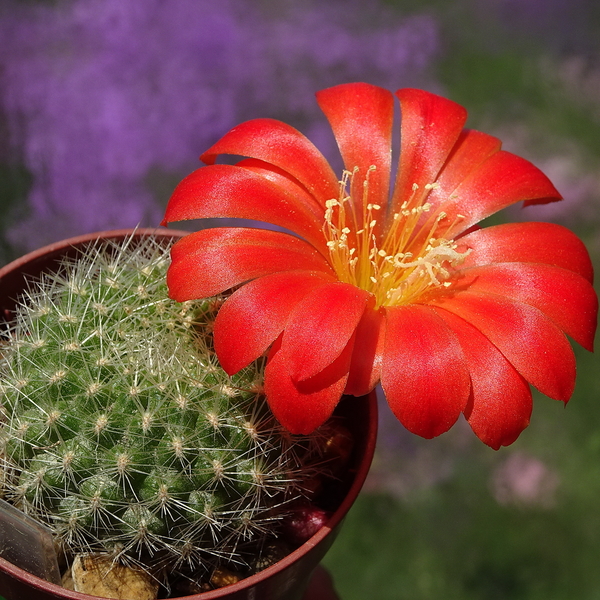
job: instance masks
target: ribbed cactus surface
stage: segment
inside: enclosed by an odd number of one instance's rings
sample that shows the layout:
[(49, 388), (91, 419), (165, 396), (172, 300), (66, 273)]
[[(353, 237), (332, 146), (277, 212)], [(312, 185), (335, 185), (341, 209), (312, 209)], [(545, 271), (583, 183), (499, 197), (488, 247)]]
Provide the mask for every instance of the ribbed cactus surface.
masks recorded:
[(66, 555), (101, 551), (157, 572), (162, 568), (187, 572), (225, 562), (244, 563), (247, 555), (264, 546), (292, 500), (300, 495), (320, 468), (319, 433), (311, 437), (291, 437), (273, 419), (261, 394), (261, 366), (254, 364), (230, 379), (219, 367), (211, 346), (210, 331), (218, 299), (181, 304), (167, 298), (165, 275), (169, 260), (167, 244), (148, 236), (140, 243), (133, 239), (88, 246), (77, 258), (67, 260), (56, 273), (48, 273), (25, 294), (2, 340), (0, 363), (2, 497), (50, 526)]

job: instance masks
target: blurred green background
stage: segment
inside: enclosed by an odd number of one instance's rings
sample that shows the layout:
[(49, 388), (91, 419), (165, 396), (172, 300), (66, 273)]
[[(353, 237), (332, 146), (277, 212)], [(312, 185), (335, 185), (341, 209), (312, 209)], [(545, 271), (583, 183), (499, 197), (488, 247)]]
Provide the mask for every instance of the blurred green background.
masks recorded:
[[(333, 570), (341, 597), (348, 600), (372, 597), (382, 599), (557, 600), (600, 598), (600, 386), (598, 357), (578, 350), (578, 380), (575, 393), (567, 408), (537, 394), (531, 425), (511, 447), (496, 452), (469, 438), (471, 432), (456, 430), (431, 441), (412, 438), (403, 445), (383, 444), (375, 461), (371, 480), (348, 518), (345, 528), (324, 562)], [(542, 211), (531, 219), (554, 220), (570, 226), (587, 242), (597, 270), (600, 263), (600, 5), (596, 3), (552, 3), (544, 8), (541, 2), (493, 2), (507, 11), (503, 20), (484, 2), (394, 2), (398, 10), (428, 10), (442, 23), (445, 52), (433, 66), (448, 95), (468, 107), (472, 126), (498, 132), (506, 148), (531, 159), (549, 175), (566, 199), (562, 211), (544, 215)], [(383, 419), (384, 434), (393, 438), (395, 432), (389, 415)], [(530, 219), (525, 210), (515, 218)]]
[[(531, 160), (548, 174), (566, 200), (554, 206), (510, 209), (494, 220), (550, 220), (572, 227), (585, 241), (598, 269), (600, 261), (600, 5), (596, 0), (393, 0), (367, 2), (262, 0), (215, 3), (178, 0), (153, 1), (0, 0), (0, 34), (10, 43), (0, 44), (0, 257), (2, 263), (45, 242), (94, 229), (157, 223), (174, 183), (193, 168), (200, 152), (242, 118), (276, 115), (301, 128), (327, 151), (332, 149), (313, 104), (312, 91), (344, 81), (363, 80), (389, 87), (421, 86), (443, 94), (468, 107), (470, 126), (501, 137), (505, 148)], [(326, 561), (342, 599), (600, 600), (600, 386), (598, 357), (578, 350), (578, 384), (569, 406), (536, 396), (532, 424), (511, 447), (496, 452), (482, 445), (463, 422), (438, 439), (426, 441), (406, 433), (381, 403), (381, 431), (371, 475)], [(167, 7), (177, 13), (189, 32), (159, 13)]]

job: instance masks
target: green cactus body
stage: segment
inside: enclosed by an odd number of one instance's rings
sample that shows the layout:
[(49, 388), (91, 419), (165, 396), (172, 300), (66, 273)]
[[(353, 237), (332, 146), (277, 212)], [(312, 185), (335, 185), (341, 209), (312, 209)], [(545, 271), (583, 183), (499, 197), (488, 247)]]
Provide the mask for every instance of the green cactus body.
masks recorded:
[(219, 367), (211, 346), (210, 328), (218, 302), (214, 299), (181, 305), (167, 298), (165, 275), (168, 264), (168, 245), (148, 236), (139, 244), (130, 239), (118, 247), (114, 242), (93, 245), (30, 288), (7, 331), (0, 361), (2, 414), (0, 433), (3, 497), (52, 528), (65, 554), (101, 552), (154, 569), (169, 564), (171, 569), (209, 569), (223, 561), (244, 564), (248, 554), (263, 546), (291, 501), (302, 495), (303, 485), (322, 468), (318, 433), (310, 437), (289, 436), (274, 420), (261, 394), (261, 365), (255, 364), (230, 378)]

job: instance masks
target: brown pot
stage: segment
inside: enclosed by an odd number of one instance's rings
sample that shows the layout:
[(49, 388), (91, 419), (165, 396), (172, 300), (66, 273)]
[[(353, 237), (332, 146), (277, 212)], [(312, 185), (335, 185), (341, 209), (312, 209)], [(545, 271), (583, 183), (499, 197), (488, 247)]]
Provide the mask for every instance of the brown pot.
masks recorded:
[[(345, 397), (335, 411), (346, 419), (346, 424), (353, 434), (356, 442), (347, 475), (347, 481), (342, 482), (346, 492), (341, 501), (326, 524), (306, 542), (277, 563), (254, 575), (226, 587), (185, 597), (188, 600), (209, 600), (226, 598), (232, 600), (301, 600), (315, 568), (329, 549), (339, 531), (342, 521), (358, 495), (369, 470), (375, 447), (377, 428), (377, 406), (375, 393), (362, 398)], [(76, 254), (76, 248), (98, 238), (122, 239), (132, 234), (132, 230), (117, 230), (80, 236), (52, 244), (30, 253), (0, 269), (0, 317), (10, 319), (15, 306), (15, 299), (25, 288), (27, 279), (38, 276), (41, 272), (55, 267), (63, 256)], [(35, 576), (0, 557), (0, 596), (8, 600), (91, 600), (92, 596), (68, 590)], [(163, 229), (137, 229), (136, 236), (152, 235), (170, 238), (180, 237), (188, 232)]]

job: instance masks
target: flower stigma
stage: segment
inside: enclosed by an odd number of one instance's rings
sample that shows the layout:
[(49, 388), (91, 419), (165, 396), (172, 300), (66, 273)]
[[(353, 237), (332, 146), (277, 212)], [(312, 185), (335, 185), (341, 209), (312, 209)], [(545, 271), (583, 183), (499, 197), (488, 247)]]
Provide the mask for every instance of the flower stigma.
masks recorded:
[[(344, 172), (339, 184), (339, 198), (326, 201), (325, 220), (323, 228), (331, 263), (340, 281), (354, 285), (373, 294), (376, 301), (376, 307), (404, 305), (417, 302), (425, 295), (447, 291), (452, 285), (451, 278), (456, 269), (471, 251), (458, 252), (454, 239), (447, 239), (441, 234), (451, 230), (456, 223), (465, 217), (459, 214), (451, 225), (445, 212), (431, 214), (432, 206), (426, 200), (430, 191), (439, 185), (433, 182), (424, 186), (424, 193), (419, 193), (419, 186), (415, 183), (412, 187), (412, 194), (388, 220), (381, 205), (369, 200), (369, 180), (377, 167), (373, 165), (368, 169), (362, 185), (362, 203), (355, 202), (348, 190), (355, 190), (359, 168)], [(386, 221), (390, 221), (386, 228), (381, 227)]]

